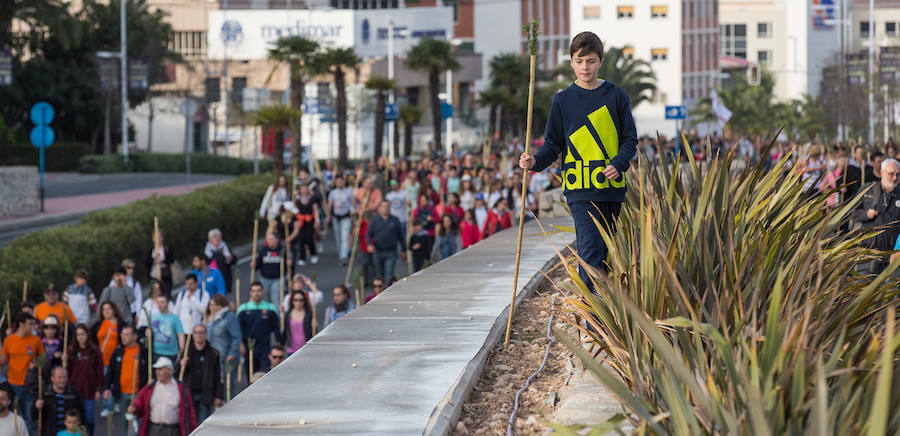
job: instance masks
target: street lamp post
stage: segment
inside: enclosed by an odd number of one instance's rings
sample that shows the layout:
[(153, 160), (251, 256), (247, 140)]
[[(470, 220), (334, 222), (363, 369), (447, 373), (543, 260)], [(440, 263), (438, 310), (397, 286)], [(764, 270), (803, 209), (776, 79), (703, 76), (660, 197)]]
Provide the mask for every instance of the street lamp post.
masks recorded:
[(128, 147), (128, 132), (127, 128), (128, 124), (127, 120), (128, 100), (127, 91), (128, 87), (127, 76), (127, 50), (126, 27), (126, 12), (127, 0), (121, 0), (120, 15), (120, 49), (121, 71), (121, 123), (123, 155), (125, 161), (128, 161), (129, 150)]
[[(388, 79), (393, 80), (394, 76), (394, 25), (393, 21), (390, 21), (388, 27)], [(387, 123), (388, 142), (388, 155), (391, 160), (398, 158), (393, 153), (393, 148), (389, 139), (393, 138), (393, 131), (396, 121)], [(393, 87), (389, 92), (388, 97), (389, 104), (393, 104), (395, 100), (395, 95)]]
[(874, 0), (869, 0), (869, 41), (868, 64), (868, 86), (869, 90), (868, 97), (868, 110), (869, 114), (868, 133), (868, 141), (870, 146), (874, 144), (875, 113), (874, 102), (874, 91), (875, 93), (874, 81), (875, 32), (874, 11)]

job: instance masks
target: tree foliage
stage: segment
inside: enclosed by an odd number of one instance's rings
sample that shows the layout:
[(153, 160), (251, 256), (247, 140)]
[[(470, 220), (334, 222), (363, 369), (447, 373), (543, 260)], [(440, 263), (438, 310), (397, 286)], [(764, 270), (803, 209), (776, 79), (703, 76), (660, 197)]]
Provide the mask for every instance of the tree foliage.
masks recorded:
[(405, 66), (411, 69), (426, 72), (428, 76), (432, 122), (434, 133), (434, 144), (437, 150), (442, 150), (441, 124), (443, 120), (441, 115), (439, 95), (441, 91), (440, 86), (440, 74), (449, 70), (457, 70), (461, 67), (453, 52), (451, 44), (447, 41), (425, 37), (408, 51)]

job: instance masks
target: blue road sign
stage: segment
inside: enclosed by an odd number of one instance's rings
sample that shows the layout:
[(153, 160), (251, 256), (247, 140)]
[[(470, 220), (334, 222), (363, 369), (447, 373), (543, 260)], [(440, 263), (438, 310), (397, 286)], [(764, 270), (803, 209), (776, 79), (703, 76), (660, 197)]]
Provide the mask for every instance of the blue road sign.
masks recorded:
[(328, 116), (324, 117), (321, 117), (320, 119), (320, 123), (333, 123), (337, 122), (337, 118), (331, 117), (326, 117)]
[(681, 105), (679, 106), (665, 106), (665, 118), (668, 120), (681, 120), (686, 119), (687, 115), (687, 110), (686, 106)]
[(444, 101), (440, 102), (441, 112), (442, 119), (445, 119), (453, 117), (453, 111), (454, 113), (453, 107), (452, 105)]
[(312, 103), (304, 103), (303, 106), (303, 113), (306, 114), (316, 114), (320, 113), (319, 110), (320, 109), (318, 104)]
[(53, 130), (49, 127), (45, 125), (40, 125), (33, 128), (30, 133), (30, 139), (32, 143), (36, 148), (43, 149), (48, 147), (55, 141), (55, 135)]
[(388, 121), (396, 121), (399, 117), (399, 104), (395, 103), (386, 103), (385, 108), (385, 119)]
[(46, 102), (39, 102), (32, 106), (30, 112), (30, 116), (33, 123), (37, 125), (47, 125), (51, 123), (54, 117), (54, 111), (52, 106)]

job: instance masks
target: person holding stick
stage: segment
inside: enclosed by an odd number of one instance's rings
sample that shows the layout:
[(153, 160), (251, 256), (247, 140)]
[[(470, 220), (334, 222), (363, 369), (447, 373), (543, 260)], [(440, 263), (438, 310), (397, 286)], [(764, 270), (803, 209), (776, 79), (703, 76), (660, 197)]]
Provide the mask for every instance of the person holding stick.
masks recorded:
[[(271, 343), (271, 336), (275, 333), (277, 341), (281, 341), (279, 313), (275, 305), (263, 300), (263, 287), (261, 283), (255, 281), (250, 287), (250, 300), (240, 306), (237, 313), (241, 330), (241, 335), (243, 342), (240, 347), (241, 355), (248, 355), (248, 348), (252, 349), (252, 359), (247, 359), (248, 363), (252, 361), (252, 368), (258, 370), (263, 369), (267, 366), (266, 359)], [(254, 346), (250, 347), (249, 343), (252, 338)], [(252, 376), (252, 371), (247, 373)]]
[(26, 424), (24, 420), (21, 416), (16, 414), (13, 408), (16, 396), (12, 386), (7, 381), (0, 384), (0, 434), (4, 435), (27, 436)]
[(0, 349), (0, 367), (7, 366), (7, 373), (8, 381), (19, 399), (18, 406), (18, 413), (23, 416), (29, 429), (33, 429), (34, 425), (30, 411), (35, 399), (31, 389), (26, 389), (26, 379), (34, 376), (34, 372), (29, 376), (29, 371), (38, 371), (37, 359), (45, 352), (40, 338), (32, 333), (35, 326), (35, 318), (30, 314), (21, 312), (16, 315), (17, 328), (15, 333), (8, 336), (4, 339), (2, 349)]
[(325, 314), (325, 319), (323, 323), (323, 329), (341, 317), (353, 311), (356, 307), (351, 298), (349, 289), (344, 285), (342, 284), (335, 287), (333, 291), (333, 298), (334, 304), (326, 309)]
[(169, 248), (164, 243), (164, 236), (162, 231), (155, 232), (154, 245), (150, 250), (146, 258), (145, 265), (149, 279), (162, 281), (165, 285), (166, 289), (172, 289), (173, 283), (171, 265), (176, 262), (174, 255)]
[(207, 340), (207, 328), (203, 325), (198, 325), (193, 328), (192, 334), (193, 340), (189, 343), (180, 363), (180, 380), (191, 394), (198, 424), (202, 422), (213, 413), (214, 408), (223, 406), (223, 398), (225, 398), (220, 359), (220, 354), (210, 344)]
[(352, 191), (346, 184), (346, 178), (339, 174), (334, 177), (335, 187), (328, 194), (328, 200), (325, 208), (326, 212), (326, 221), (333, 220), (331, 225), (334, 230), (335, 238), (339, 256), (339, 264), (343, 266), (347, 265), (349, 261), (350, 249), (350, 237), (352, 225), (351, 211), (351, 207), (353, 200), (353, 195)]
[[(542, 171), (551, 165), (562, 152), (564, 190), (575, 224), (578, 255), (586, 265), (605, 273), (608, 268), (604, 265), (608, 251), (594, 218), (609, 232), (615, 232), (615, 223), (627, 190), (624, 176), (636, 151), (637, 136), (628, 95), (616, 85), (598, 78), (598, 71), (603, 62), (603, 45), (599, 37), (591, 32), (581, 32), (573, 38), (570, 49), (570, 64), (577, 78), (574, 84), (554, 96), (545, 131), (545, 144), (533, 155), (522, 153), (518, 165), (525, 170)], [(587, 272), (581, 264), (578, 273), (593, 292)], [(600, 138), (598, 144), (592, 131)]]
[[(126, 410), (136, 392), (147, 383), (149, 363), (147, 352), (143, 346), (137, 342), (137, 333), (133, 326), (125, 326), (121, 333), (121, 344), (112, 354), (109, 367), (104, 377), (103, 388), (103, 394), (104, 404), (109, 404), (111, 409), (118, 413)], [(101, 413), (101, 417), (107, 417), (111, 412), (106, 408), (105, 413)], [(135, 373), (138, 377), (135, 383)], [(135, 364), (139, 367), (136, 372)]]
[(65, 422), (65, 414), (67, 410), (73, 409), (77, 410), (83, 421), (85, 416), (85, 411), (81, 395), (75, 389), (68, 385), (69, 378), (67, 369), (56, 365), (50, 372), (50, 389), (45, 389), (40, 398), (35, 401), (32, 411), (32, 417), (40, 419), (40, 436), (56, 436), (59, 431), (66, 429)]
[(70, 372), (71, 384), (81, 395), (84, 403), (85, 419), (84, 423), (90, 435), (94, 433), (94, 414), (96, 403), (101, 398), (104, 373), (104, 365), (103, 358), (99, 349), (90, 339), (90, 331), (84, 324), (76, 326), (73, 343), (67, 349), (63, 357), (64, 361), (68, 362), (68, 368)]
[(226, 380), (226, 388), (230, 392), (234, 392), (235, 387), (232, 383), (236, 380), (242, 335), (240, 324), (237, 316), (230, 309), (228, 299), (223, 295), (212, 296), (209, 306), (211, 316), (207, 327), (209, 343), (218, 353), (221, 358), (220, 377)]
[(156, 379), (140, 390), (133, 404), (128, 407), (128, 413), (134, 415), (140, 419), (140, 427), (139, 436), (187, 436), (196, 428), (197, 424), (192, 398), (187, 388), (173, 377), (174, 371), (174, 366), (172, 361), (166, 357), (159, 357), (153, 365)]

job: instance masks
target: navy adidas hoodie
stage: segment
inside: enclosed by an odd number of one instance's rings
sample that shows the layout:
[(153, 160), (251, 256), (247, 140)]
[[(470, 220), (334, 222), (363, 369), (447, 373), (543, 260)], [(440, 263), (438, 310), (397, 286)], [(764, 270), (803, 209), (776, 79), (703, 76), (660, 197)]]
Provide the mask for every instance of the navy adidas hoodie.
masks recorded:
[[(589, 91), (574, 84), (554, 96), (545, 131), (545, 143), (536, 151), (533, 171), (544, 171), (562, 152), (562, 174), (564, 191), (568, 201), (625, 202), (626, 187), (624, 176), (636, 151), (637, 136), (628, 96), (622, 89), (609, 82), (605, 81), (597, 88)], [(621, 177), (616, 180), (609, 180), (601, 173), (607, 165), (615, 166)]]

